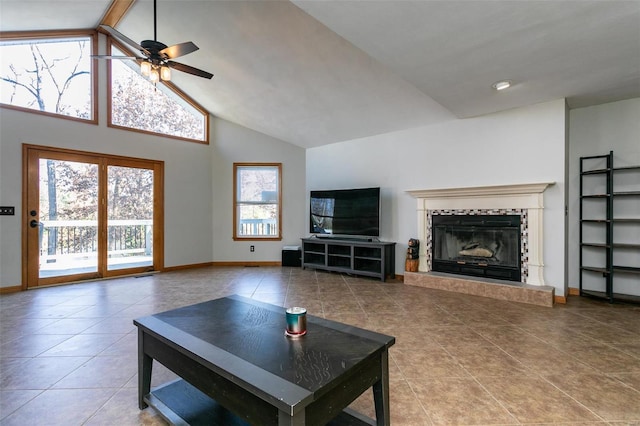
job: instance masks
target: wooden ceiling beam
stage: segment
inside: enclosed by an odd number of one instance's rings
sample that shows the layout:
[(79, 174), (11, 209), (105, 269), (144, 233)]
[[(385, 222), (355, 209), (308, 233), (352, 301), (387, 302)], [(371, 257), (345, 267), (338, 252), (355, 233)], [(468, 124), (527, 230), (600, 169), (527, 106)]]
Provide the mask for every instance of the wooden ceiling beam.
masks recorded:
[(112, 2), (105, 14), (101, 20), (100, 25), (106, 25), (115, 28), (120, 21), (126, 14), (136, 0), (112, 0)]

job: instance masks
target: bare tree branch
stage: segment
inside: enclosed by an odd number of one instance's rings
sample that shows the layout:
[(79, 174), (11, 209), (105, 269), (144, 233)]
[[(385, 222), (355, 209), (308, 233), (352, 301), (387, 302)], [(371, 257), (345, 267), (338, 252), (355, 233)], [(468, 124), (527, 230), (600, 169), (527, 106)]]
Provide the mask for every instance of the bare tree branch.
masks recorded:
[(36, 91), (31, 87), (18, 81), (19, 75), (14, 66), (10, 64), (10, 70), (14, 73), (14, 78), (6, 77), (0, 77), (0, 79), (12, 85), (13, 89), (13, 92), (11, 96), (12, 101), (15, 96), (17, 87), (22, 87), (30, 93), (37, 99), (38, 96)]
[[(0, 76), (0, 81), (4, 81), (12, 86), (13, 91), (11, 97), (12, 103), (19, 95), (18, 88), (24, 89), (33, 99), (33, 103), (26, 99), (22, 100), (23, 105), (25, 103), (30, 107), (36, 103), (39, 110), (44, 111), (48, 110), (46, 104), (48, 100), (55, 100), (55, 112), (61, 114), (67, 109), (68, 105), (63, 104), (64, 95), (70, 87), (73, 80), (77, 77), (83, 75), (91, 75), (90, 71), (80, 69), (85, 55), (86, 41), (77, 41), (78, 55), (72, 54), (47, 59), (47, 50), (42, 48), (37, 42), (29, 43), (28, 48), (31, 54), (33, 68), (26, 67), (21, 68), (22, 72), (18, 72), (13, 64), (9, 65), (12, 75)], [(56, 98), (47, 97), (48, 91), (52, 91)], [(78, 109), (78, 117), (87, 113)], [(66, 71), (67, 63), (70, 68), (68, 75)], [(64, 63), (63, 69), (59, 66)]]
[(41, 85), (42, 81), (40, 73), (41, 71), (41, 66), (38, 61), (38, 59), (34, 50), (34, 44), (31, 44), (30, 47), (35, 66), (33, 73), (35, 73), (35, 86), (34, 88), (32, 79), (32, 86), (36, 94), (36, 100), (41, 111), (46, 111), (44, 100), (41, 95), (42, 86)]

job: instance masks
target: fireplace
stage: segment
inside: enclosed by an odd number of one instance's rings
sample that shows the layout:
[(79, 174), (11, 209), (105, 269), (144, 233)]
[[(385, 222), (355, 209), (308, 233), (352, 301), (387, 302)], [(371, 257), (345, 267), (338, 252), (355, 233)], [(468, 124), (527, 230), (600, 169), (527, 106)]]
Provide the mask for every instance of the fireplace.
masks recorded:
[[(508, 257), (507, 265), (515, 270), (510, 278), (491, 276), (503, 280), (515, 281), (536, 286), (545, 286), (543, 255), (543, 191), (554, 182), (538, 183), (455, 188), (428, 189), (406, 191), (417, 199), (417, 237), (421, 241), (420, 250), (419, 273), (428, 273), (435, 270), (433, 263), (434, 259), (445, 254), (450, 258), (455, 258), (456, 254), (463, 250), (470, 250), (483, 246), (489, 250), (494, 250), (497, 243), (494, 237), (477, 241), (469, 241), (458, 248), (450, 249), (448, 244), (445, 251), (440, 247), (440, 255), (433, 257), (436, 242), (433, 233), (433, 218), (450, 216), (457, 220), (462, 216), (491, 216), (490, 221), (508, 216), (518, 216), (520, 221), (519, 231), (508, 244), (519, 248), (517, 253)], [(472, 269), (486, 268), (483, 263), (489, 264), (490, 257), (483, 259), (449, 259), (448, 267)], [(500, 244), (503, 251), (506, 239), (503, 229)], [(507, 259), (501, 253), (496, 257), (502, 261)], [(459, 270), (450, 274), (466, 276)], [(476, 253), (489, 254), (476, 249)], [(449, 235), (450, 243), (455, 247)], [(457, 261), (466, 262), (462, 264)]]
[(433, 271), (506, 280), (521, 282), (521, 215), (441, 215), (433, 214), (431, 228), (432, 238), (431, 263)]

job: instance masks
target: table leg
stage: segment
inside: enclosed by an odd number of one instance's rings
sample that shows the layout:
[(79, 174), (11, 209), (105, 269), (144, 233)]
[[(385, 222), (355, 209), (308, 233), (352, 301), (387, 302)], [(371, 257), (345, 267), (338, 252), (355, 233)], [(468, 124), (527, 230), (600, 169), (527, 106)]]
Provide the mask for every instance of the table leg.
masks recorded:
[(144, 333), (142, 330), (138, 330), (138, 397), (139, 407), (141, 410), (147, 407), (147, 405), (144, 401), (145, 396), (150, 393), (152, 367), (153, 359), (144, 352)]
[(305, 426), (305, 410), (301, 410), (303, 411), (299, 412), (294, 416), (290, 416), (289, 413), (283, 411), (279, 411), (278, 416), (278, 426)]
[(389, 386), (388, 357), (388, 352), (386, 349), (381, 356), (381, 379), (373, 385), (374, 402), (376, 414), (376, 426), (390, 426), (390, 409)]

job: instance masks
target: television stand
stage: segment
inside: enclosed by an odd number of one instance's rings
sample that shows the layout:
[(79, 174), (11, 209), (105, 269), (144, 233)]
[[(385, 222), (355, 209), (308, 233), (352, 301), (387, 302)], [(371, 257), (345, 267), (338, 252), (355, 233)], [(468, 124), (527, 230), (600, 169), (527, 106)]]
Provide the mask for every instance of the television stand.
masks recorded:
[(369, 241), (358, 238), (347, 239), (332, 237), (321, 237), (317, 238), (302, 238), (302, 268), (310, 268), (379, 278), (381, 281), (385, 281), (387, 276), (395, 279), (395, 242)]
[(321, 234), (317, 234), (319, 235), (314, 235), (312, 238), (331, 240), (353, 241), (366, 242), (371, 242), (380, 241), (375, 237), (346, 237), (331, 235)]

